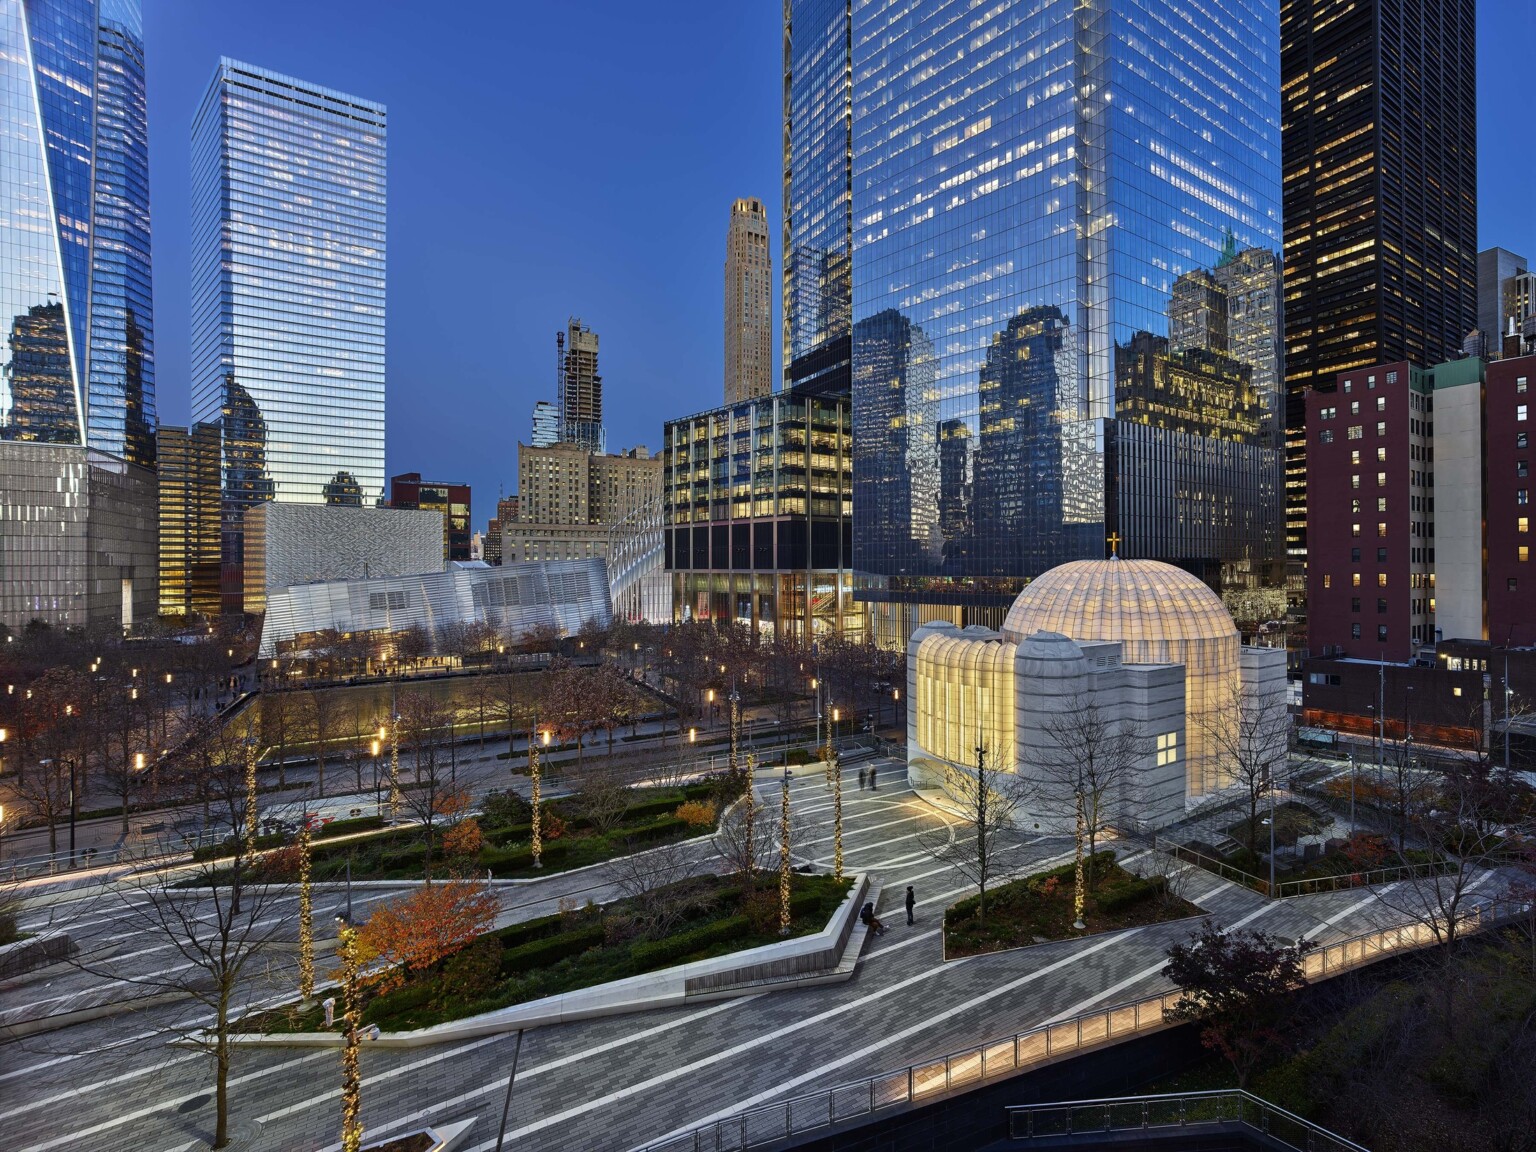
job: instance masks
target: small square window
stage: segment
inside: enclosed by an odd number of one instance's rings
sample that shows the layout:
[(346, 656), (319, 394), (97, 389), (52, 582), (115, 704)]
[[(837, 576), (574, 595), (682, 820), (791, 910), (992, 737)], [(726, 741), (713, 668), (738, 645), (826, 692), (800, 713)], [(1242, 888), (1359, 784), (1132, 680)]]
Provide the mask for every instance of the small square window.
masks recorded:
[(1518, 549), (1518, 561), (1522, 563), (1528, 562), (1530, 557), (1530, 547), (1522, 544)]
[(1384, 514), (1387, 510), (1387, 497), (1378, 497), (1377, 502), (1377, 511)]
[(1517, 490), (1516, 495), (1516, 501), (1517, 505), (1527, 505), (1529, 502), (1529, 489), (1522, 488)]
[(1357, 613), (1361, 611), (1361, 598), (1357, 597), (1351, 597), (1351, 611)]
[(1346, 378), (1343, 382), (1343, 389), (1346, 394), (1352, 392), (1352, 381)]
[(1377, 561), (1380, 563), (1385, 563), (1387, 559), (1387, 549), (1383, 547), (1377, 549)]
[(1376, 483), (1378, 487), (1385, 487), (1387, 482), (1387, 475), (1384, 471), (1376, 473)]
[(1323, 587), (1326, 589), (1331, 588), (1331, 574), (1324, 574), (1323, 579)]
[(1511, 577), (1507, 579), (1507, 591), (1511, 593), (1517, 592), (1518, 588), (1518, 582), (1517, 578)]
[(1379, 625), (1377, 629), (1377, 639), (1380, 641), (1385, 641), (1388, 637), (1387, 625)]
[(1357, 467), (1360, 465), (1360, 453), (1358, 449), (1351, 451), (1351, 465)]
[(1361, 559), (1361, 550), (1359, 547), (1351, 548), (1351, 561), (1358, 564)]
[(1377, 608), (1378, 614), (1386, 614), (1388, 610), (1387, 605), (1387, 600), (1383, 598), (1378, 598), (1377, 603)]
[(1322, 429), (1319, 434), (1319, 442), (1323, 444), (1330, 444), (1334, 442), (1334, 434), (1332, 429)]
[(1521, 404), (1516, 406), (1516, 414), (1515, 418), (1517, 422), (1525, 422), (1528, 418), (1528, 405)]
[(1358, 401), (1352, 401), (1350, 405), (1350, 414), (1357, 416), (1360, 414), (1360, 406)]
[(1517, 532), (1524, 534), (1529, 532), (1529, 517), (1520, 517), (1517, 521)]
[(1353, 425), (1348, 428), (1347, 435), (1348, 439), (1353, 440), (1358, 440), (1363, 438), (1363, 425)]
[(1387, 457), (1387, 448), (1383, 446), (1376, 449), (1376, 459), (1378, 463), (1382, 463), (1386, 461)]
[(1360, 477), (1357, 473), (1351, 476), (1351, 487), (1354, 489), (1359, 489), (1360, 485)]
[(1377, 534), (1378, 538), (1386, 538), (1388, 534), (1387, 531), (1387, 524), (1384, 522), (1378, 522), (1377, 527)]
[(1517, 433), (1516, 448), (1523, 449), (1529, 447), (1528, 438), (1528, 433), (1522, 431)]
[(1379, 421), (1376, 425), (1376, 436), (1381, 437), (1386, 435), (1386, 421)]
[(1377, 583), (1378, 587), (1387, 587), (1388, 579), (1387, 573), (1383, 572), (1377, 573)]
[(1354, 523), (1352, 526), (1352, 538), (1359, 538), (1361, 534), (1361, 527), (1359, 523)]
[(1453, 696), (1458, 698), (1462, 696), (1462, 688), (1458, 686), (1452, 688)]
[(1351, 579), (1352, 586), (1357, 587), (1361, 586), (1361, 573), (1353, 573)]
[(1357, 640), (1361, 638), (1362, 631), (1360, 623), (1351, 623), (1351, 638)]
[(1524, 478), (1529, 475), (1529, 462), (1526, 460), (1519, 460), (1517, 463), (1517, 477)]
[(1393, 370), (1388, 372), (1386, 375), (1386, 382), (1389, 384), (1396, 384), (1398, 375), (1397, 371)]
[(1376, 408), (1378, 412), (1385, 411), (1386, 409), (1386, 396), (1377, 397)]
[(1519, 394), (1525, 394), (1528, 390), (1528, 377), (1521, 376), (1517, 378), (1515, 391)]

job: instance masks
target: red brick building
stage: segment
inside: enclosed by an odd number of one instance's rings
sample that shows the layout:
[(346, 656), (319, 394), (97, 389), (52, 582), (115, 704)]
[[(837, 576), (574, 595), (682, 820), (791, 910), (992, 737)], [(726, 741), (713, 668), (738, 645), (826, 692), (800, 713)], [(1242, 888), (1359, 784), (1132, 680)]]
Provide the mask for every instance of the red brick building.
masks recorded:
[(419, 473), (408, 473), (391, 477), (389, 506), (396, 508), (438, 510), (444, 517), (444, 562), (471, 560), (471, 487), (465, 484), (424, 481)]
[(1432, 477), (1433, 375), (1401, 362), (1339, 373), (1332, 384), (1313, 388), (1306, 397), (1308, 524), (1308, 636), (1312, 653), (1398, 661), (1409, 660), (1420, 644), (1433, 641), (1433, 599), (1434, 527)]

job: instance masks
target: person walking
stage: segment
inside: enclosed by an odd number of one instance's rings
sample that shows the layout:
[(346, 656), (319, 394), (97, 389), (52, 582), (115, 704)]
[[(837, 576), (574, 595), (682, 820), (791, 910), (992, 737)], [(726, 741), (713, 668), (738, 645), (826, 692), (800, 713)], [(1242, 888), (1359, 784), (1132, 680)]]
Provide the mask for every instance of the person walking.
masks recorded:
[(865, 786), (867, 773), (865, 768), (862, 765), (859, 769), (858, 778), (858, 785), (860, 790), (863, 790)]
[(876, 777), (876, 767), (871, 764), (868, 774), (869, 790), (877, 790)]
[(916, 902), (914, 888), (911, 884), (906, 887), (905, 900), (905, 906), (908, 926), (915, 924), (914, 911)]

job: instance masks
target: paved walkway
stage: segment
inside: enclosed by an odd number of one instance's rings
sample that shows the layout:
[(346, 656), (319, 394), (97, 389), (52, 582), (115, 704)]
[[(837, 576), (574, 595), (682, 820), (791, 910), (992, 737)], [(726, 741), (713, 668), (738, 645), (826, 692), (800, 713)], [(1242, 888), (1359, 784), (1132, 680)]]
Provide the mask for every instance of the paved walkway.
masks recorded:
[[(803, 1093), (970, 1046), (981, 1040), (1160, 990), (1165, 949), (1192, 929), (1187, 921), (944, 963), (939, 932), (943, 908), (972, 889), (923, 849), (923, 833), (941, 832), (946, 819), (906, 789), (897, 766), (883, 766), (879, 791), (856, 790), (856, 768), (845, 769), (845, 868), (872, 871), (886, 891), (888, 935), (869, 942), (851, 982), (541, 1029), (524, 1037), (507, 1145), (519, 1149), (627, 1150), (751, 1103)], [(198, 1148), (212, 1127), (208, 1057), (165, 1045), (165, 1029), (196, 1014), (173, 1004), (0, 1048), (0, 1117), (21, 1152), (88, 1148), (101, 1151)], [(424, 1121), (478, 1117), (469, 1149), (494, 1149), (513, 1038), (491, 1037), (424, 1051), (364, 1051), (364, 1121), (370, 1139), (406, 1131)], [(251, 1050), (237, 1052), (231, 1086), (238, 1147), (306, 1152), (339, 1148), (339, 1057), (335, 1051)], [(1399, 918), (1371, 894), (1354, 891), (1270, 904), (1246, 889), (1192, 871), (1185, 893), (1228, 925), (1246, 924), (1285, 936), (1335, 940)], [(798, 776), (792, 792), (802, 855), (824, 863), (831, 855), (830, 795), (818, 770)], [(1021, 870), (1071, 858), (1066, 838), (1025, 838), (1010, 843), (1008, 853)], [(551, 878), (549, 890), (520, 893), (530, 915), (574, 880)], [(897, 905), (907, 883), (917, 886), (917, 924), (908, 928)], [(775, 805), (777, 779), (759, 783), (765, 803)], [(280, 955), (277, 982), (293, 979)]]

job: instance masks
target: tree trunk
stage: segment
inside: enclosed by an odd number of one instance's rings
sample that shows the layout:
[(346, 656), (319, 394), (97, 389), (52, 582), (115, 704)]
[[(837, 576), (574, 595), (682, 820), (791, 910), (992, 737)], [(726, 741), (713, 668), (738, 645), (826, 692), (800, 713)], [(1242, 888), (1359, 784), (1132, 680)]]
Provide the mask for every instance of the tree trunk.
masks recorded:
[(228, 1142), (228, 1078), (230, 1062), (229, 1039), (229, 991), (226, 987), (221, 989), (217, 1006), (216, 1028), (216, 1077), (215, 1092), (216, 1112), (215, 1131), (212, 1146), (216, 1149), (225, 1147)]

